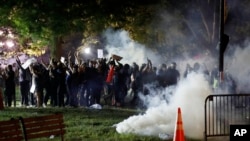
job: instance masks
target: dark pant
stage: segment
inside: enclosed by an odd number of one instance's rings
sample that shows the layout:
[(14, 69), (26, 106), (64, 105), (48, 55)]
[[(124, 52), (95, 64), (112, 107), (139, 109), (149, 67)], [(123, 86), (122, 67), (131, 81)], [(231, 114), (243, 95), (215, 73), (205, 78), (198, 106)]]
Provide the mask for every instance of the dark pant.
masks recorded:
[(101, 95), (102, 89), (102, 87), (95, 87), (91, 89), (91, 94), (90, 105), (95, 104), (100, 104)]
[(29, 102), (28, 100), (29, 92), (29, 81), (22, 81), (24, 82), (20, 82), (20, 87), (21, 99), (21, 103), (22, 105), (26, 105), (27, 106)]
[[(11, 107), (13, 99), (14, 101), (15, 99), (15, 89), (5, 89), (5, 93), (4, 91), (5, 95), (5, 106)], [(15, 107), (15, 104), (14, 105)]]

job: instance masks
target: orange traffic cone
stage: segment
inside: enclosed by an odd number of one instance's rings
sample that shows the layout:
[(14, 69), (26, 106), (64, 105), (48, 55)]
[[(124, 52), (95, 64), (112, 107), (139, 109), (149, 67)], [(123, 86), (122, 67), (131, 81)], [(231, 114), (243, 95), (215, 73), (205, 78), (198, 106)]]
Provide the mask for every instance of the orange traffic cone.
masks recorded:
[(0, 110), (3, 110), (4, 108), (3, 100), (2, 91), (0, 87)]
[(183, 125), (182, 119), (181, 110), (182, 109), (178, 108), (177, 121), (176, 123), (174, 136), (173, 141), (185, 141), (185, 139)]

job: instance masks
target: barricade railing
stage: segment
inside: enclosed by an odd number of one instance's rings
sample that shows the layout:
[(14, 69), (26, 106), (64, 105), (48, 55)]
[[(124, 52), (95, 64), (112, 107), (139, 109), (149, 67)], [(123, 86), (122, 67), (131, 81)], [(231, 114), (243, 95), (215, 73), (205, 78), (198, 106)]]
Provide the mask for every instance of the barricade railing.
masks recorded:
[(250, 94), (218, 94), (214, 95), (209, 95), (205, 100), (205, 128), (204, 135), (205, 141), (207, 141), (208, 137), (229, 136), (230, 134), (230, 125), (239, 124), (250, 124)]

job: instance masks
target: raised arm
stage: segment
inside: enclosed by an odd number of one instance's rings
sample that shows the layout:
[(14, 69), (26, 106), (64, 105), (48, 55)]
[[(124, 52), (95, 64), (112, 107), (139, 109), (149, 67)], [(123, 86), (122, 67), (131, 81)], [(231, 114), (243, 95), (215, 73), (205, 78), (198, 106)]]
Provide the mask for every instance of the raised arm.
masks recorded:
[(20, 69), (24, 70), (24, 69), (21, 64), (21, 62), (18, 56), (16, 54), (15, 59), (16, 57), (16, 62), (17, 64)]
[(151, 59), (150, 61), (147, 57), (147, 63), (143, 70), (142, 69), (143, 72), (148, 71), (150, 70), (151, 72), (152, 68), (152, 64)]
[(73, 67), (71, 63), (71, 50), (68, 54), (68, 58), (67, 56), (68, 60), (68, 66), (67, 66), (70, 71), (73, 72)]
[(75, 58), (75, 62), (76, 60), (75, 64), (80, 65), (80, 63), (79, 52), (77, 50), (74, 54)]

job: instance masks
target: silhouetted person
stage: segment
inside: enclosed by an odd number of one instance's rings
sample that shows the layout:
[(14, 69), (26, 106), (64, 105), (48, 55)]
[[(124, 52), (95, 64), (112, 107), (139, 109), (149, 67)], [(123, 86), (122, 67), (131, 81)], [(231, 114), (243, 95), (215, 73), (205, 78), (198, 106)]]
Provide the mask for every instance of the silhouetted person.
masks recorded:
[(22, 67), (20, 59), (17, 57), (16, 56), (16, 61), (19, 68), (18, 69), (19, 71), (18, 76), (19, 84), (21, 96), (21, 105), (24, 106), (28, 106), (29, 102), (29, 95), (30, 83), (30, 79), (29, 81), (30, 76), (29, 76), (30, 74), (28, 70), (29, 69), (25, 69)]
[(5, 106), (7, 106), (11, 107), (12, 102), (15, 95), (15, 71), (14, 73), (12, 65), (8, 65), (4, 72), (3, 73), (3, 77), (5, 81), (5, 87), (4, 91), (5, 99)]
[(134, 62), (132, 66), (132, 70), (131, 74), (130, 79), (131, 80), (130, 87), (132, 90), (132, 92), (134, 95), (132, 99), (131, 103), (133, 106), (138, 104), (139, 100), (138, 94), (142, 89), (142, 87), (141, 74), (139, 70), (139, 66)]
[(66, 82), (66, 69), (63, 63), (59, 62), (58, 63), (57, 72), (58, 78), (57, 76), (58, 80), (58, 83), (59, 81), (57, 91), (58, 102), (58, 106), (60, 107), (64, 107), (65, 105), (64, 97), (67, 95)]
[(161, 63), (161, 65), (156, 74), (157, 74), (157, 80), (159, 84), (159, 86), (164, 88), (165, 87), (168, 85), (167, 82), (167, 77), (166, 73), (167, 69), (167, 65), (163, 63), (162, 65)]
[(168, 82), (167, 81), (168, 85), (168, 86), (177, 85), (178, 81), (180, 78), (180, 74), (178, 70), (176, 68), (176, 63), (174, 62), (172, 63), (171, 64), (169, 68), (168, 67), (166, 74), (167, 72), (167, 76)]
[(185, 71), (184, 72), (183, 77), (186, 78), (188, 74), (190, 74), (193, 70), (193, 68), (189, 65), (191, 64), (187, 64), (186, 67)]
[(32, 75), (32, 85), (30, 90), (32, 94), (33, 93), (36, 100), (36, 105), (37, 107), (41, 107), (43, 102), (42, 98), (43, 90), (42, 78), (41, 67), (40, 68), (39, 64), (33, 64), (30, 66), (30, 70)]

